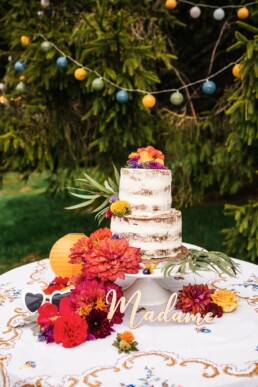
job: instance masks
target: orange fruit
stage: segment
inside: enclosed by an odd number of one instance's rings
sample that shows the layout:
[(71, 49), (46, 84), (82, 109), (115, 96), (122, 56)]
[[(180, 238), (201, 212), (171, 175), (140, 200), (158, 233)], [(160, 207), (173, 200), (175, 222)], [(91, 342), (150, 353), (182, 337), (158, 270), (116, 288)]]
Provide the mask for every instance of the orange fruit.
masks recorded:
[(240, 64), (235, 64), (232, 69), (232, 72), (233, 76), (239, 79), (243, 76), (242, 75), (240, 72), (241, 67)]
[(21, 35), (21, 44), (24, 46), (28, 46), (30, 43), (30, 37), (28, 36), (23, 35), (22, 37)]
[(156, 100), (154, 96), (149, 94), (143, 97), (142, 102), (145, 107), (150, 108), (154, 107), (156, 103)]
[(176, 0), (167, 0), (165, 4), (166, 8), (170, 9), (174, 9), (176, 8), (177, 4)]
[(74, 76), (77, 80), (82, 81), (86, 78), (87, 74), (87, 71), (85, 69), (81, 68), (77, 68), (74, 73)]
[(243, 7), (239, 9), (238, 8), (237, 15), (239, 19), (244, 19), (248, 18), (249, 14), (249, 12), (247, 8), (245, 7)]

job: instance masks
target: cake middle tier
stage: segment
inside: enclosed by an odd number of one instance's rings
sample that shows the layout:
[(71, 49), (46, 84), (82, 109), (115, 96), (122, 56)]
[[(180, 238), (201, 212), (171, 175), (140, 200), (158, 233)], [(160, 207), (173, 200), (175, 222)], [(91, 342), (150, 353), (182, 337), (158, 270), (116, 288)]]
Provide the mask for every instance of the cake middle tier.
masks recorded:
[(143, 215), (147, 213), (160, 213), (170, 210), (172, 205), (171, 188), (171, 183), (172, 175), (170, 170), (154, 169), (139, 169), (121, 168), (120, 174), (119, 197), (120, 200), (124, 200), (128, 202), (133, 215)]
[(141, 248), (141, 255), (143, 259), (156, 259), (171, 258), (177, 255), (182, 246), (182, 221), (181, 212), (175, 209), (171, 209), (171, 210), (159, 215), (154, 215), (156, 214), (142, 216), (138, 215), (133, 215), (125, 216), (120, 218), (115, 216), (111, 218), (111, 230), (113, 234), (118, 234), (126, 238), (131, 246)]

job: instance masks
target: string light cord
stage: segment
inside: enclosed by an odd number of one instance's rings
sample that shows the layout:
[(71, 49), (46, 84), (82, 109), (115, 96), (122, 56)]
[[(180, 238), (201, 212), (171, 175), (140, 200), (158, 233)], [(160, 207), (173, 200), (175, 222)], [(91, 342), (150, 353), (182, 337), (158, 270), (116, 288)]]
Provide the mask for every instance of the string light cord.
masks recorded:
[(257, 1), (251, 2), (245, 4), (239, 5), (232, 5), (218, 6), (206, 4), (202, 4), (191, 2), (193, 1), (183, 0), (178, 0), (178, 2), (185, 4), (187, 4), (193, 6), (197, 6), (200, 8), (204, 8), (219, 9), (217, 8), (226, 9), (233, 8), (233, 9), (246, 7), (257, 4)]
[(150, 94), (154, 95), (179, 91), (186, 89), (190, 87), (204, 82), (215, 77), (242, 60), (242, 56), (233, 62), (230, 63), (221, 69), (209, 76), (204, 78), (176, 88), (166, 89), (155, 91), (150, 91), (138, 89), (134, 89), (126, 88), (122, 87), (109, 79), (104, 77), (96, 71), (80, 63), (76, 60), (64, 52), (56, 45), (48, 40), (42, 33), (38, 35), (45, 41), (51, 44), (54, 49), (62, 56), (66, 58), (79, 67), (85, 69), (86, 71), (94, 73), (97, 77), (102, 79), (106, 82), (118, 89), (129, 92), (135, 93)]

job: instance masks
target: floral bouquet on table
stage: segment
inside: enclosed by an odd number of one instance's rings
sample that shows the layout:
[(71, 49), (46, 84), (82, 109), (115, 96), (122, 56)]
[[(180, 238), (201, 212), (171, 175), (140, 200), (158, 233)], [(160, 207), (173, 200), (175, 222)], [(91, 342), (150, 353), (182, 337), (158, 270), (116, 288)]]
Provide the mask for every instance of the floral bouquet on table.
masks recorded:
[(109, 291), (113, 289), (116, 291), (118, 301), (123, 296), (122, 288), (115, 283), (116, 279), (125, 279), (125, 273), (135, 274), (139, 271), (141, 259), (139, 255), (141, 249), (131, 247), (126, 239), (112, 234), (109, 228), (104, 228), (96, 231), (88, 237), (84, 236), (71, 248), (70, 261), (71, 264), (79, 262), (83, 264), (81, 274), (75, 276), (71, 279), (58, 277), (54, 279), (44, 291), (45, 295), (50, 295), (54, 292), (64, 290), (67, 286), (71, 286), (69, 295), (60, 299), (59, 307), (49, 302), (39, 306), (37, 321), (38, 327), (35, 331), (40, 341), (46, 341), (46, 343), (60, 343), (67, 348), (76, 346), (86, 341), (104, 338), (114, 332), (113, 325), (122, 323), (123, 315), (118, 309), (111, 320), (106, 319), (110, 308), (106, 298)]

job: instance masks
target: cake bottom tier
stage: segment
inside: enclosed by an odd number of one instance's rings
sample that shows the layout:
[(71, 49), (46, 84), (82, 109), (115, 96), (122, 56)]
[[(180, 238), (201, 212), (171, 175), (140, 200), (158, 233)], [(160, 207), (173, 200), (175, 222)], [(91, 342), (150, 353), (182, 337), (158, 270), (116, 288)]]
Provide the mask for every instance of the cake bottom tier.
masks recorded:
[(150, 259), (174, 258), (181, 251), (182, 243), (182, 219), (181, 212), (175, 209), (169, 211), (161, 214), (153, 215), (154, 214), (137, 216), (131, 215), (120, 218), (118, 217), (112, 217), (111, 222), (111, 231), (124, 237), (128, 240), (131, 246), (141, 248), (141, 255), (143, 260)]

